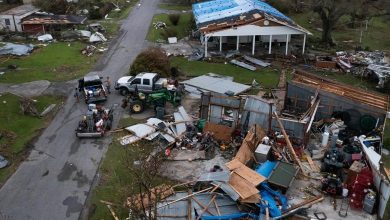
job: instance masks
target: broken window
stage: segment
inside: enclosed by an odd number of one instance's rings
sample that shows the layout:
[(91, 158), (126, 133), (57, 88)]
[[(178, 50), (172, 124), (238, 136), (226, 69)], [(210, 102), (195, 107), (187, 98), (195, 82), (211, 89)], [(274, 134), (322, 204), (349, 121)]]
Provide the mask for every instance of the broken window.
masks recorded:
[(5, 19), (5, 23), (8, 27), (10, 24), (10, 20), (9, 19)]

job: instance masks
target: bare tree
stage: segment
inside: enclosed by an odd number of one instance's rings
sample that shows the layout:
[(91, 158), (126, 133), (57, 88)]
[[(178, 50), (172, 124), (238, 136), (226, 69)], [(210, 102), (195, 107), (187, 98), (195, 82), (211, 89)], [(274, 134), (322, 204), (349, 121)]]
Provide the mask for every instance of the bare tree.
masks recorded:
[(332, 32), (335, 26), (341, 17), (346, 14), (350, 13), (351, 9), (354, 4), (354, 0), (312, 0), (312, 7), (315, 12), (318, 13), (322, 22), (322, 30), (323, 28), (322, 37), (322, 41), (326, 44), (332, 46), (335, 44), (332, 38)]
[(168, 195), (170, 195), (173, 190), (170, 186), (164, 185), (155, 186), (160, 182), (159, 171), (161, 168), (163, 160), (163, 156), (160, 154), (153, 155), (149, 155), (148, 157), (141, 158), (135, 162), (131, 160), (128, 161), (128, 168), (131, 173), (134, 177), (134, 179), (129, 185), (129, 196), (127, 200), (127, 205), (130, 209), (132, 217), (151, 220), (157, 219), (157, 204)]

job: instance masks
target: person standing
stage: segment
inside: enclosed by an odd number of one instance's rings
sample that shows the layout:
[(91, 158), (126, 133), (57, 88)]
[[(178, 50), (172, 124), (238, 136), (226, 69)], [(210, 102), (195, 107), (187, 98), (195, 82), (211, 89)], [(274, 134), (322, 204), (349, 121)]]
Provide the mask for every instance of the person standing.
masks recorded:
[(75, 88), (74, 97), (76, 98), (77, 102), (78, 104), (79, 102), (79, 98), (80, 94), (78, 88)]
[(106, 81), (105, 81), (108, 94), (111, 94), (110, 87), (111, 89), (111, 81), (109, 76), (107, 76), (106, 79)]

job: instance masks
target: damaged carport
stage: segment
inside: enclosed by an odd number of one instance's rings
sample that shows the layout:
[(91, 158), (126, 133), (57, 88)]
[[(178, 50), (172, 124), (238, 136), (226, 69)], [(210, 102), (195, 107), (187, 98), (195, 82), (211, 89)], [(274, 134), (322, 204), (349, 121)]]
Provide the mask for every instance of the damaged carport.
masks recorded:
[(318, 88), (318, 93), (321, 98), (321, 101), (315, 119), (318, 120), (322, 118), (342, 117), (350, 126), (364, 130), (369, 130), (370, 128), (362, 127), (364, 119), (369, 120), (368, 118), (375, 119), (376, 121), (374, 125), (377, 126), (383, 125), (388, 107), (388, 97), (384, 95), (364, 90), (341, 84), (331, 80), (301, 71), (297, 71), (293, 76), (293, 80), (288, 83), (286, 96), (285, 109), (289, 109), (291, 112), (302, 113), (310, 104), (307, 98), (314, 95)]
[[(245, 100), (241, 96), (231, 97), (219, 94), (207, 93), (209, 94), (203, 94), (201, 101), (200, 117), (211, 123), (218, 124), (224, 124), (229, 126), (230, 127), (239, 129), (245, 132), (252, 126), (258, 124), (262, 125), (266, 133), (277, 130), (279, 130), (276, 119), (272, 117), (273, 112), (277, 111), (273, 100), (264, 99), (257, 96), (247, 96)], [(300, 139), (301, 143), (307, 143), (309, 133), (311, 125), (319, 104), (319, 98), (317, 95), (312, 103), (312, 104), (300, 118), (294, 118), (285, 116), (281, 114), (280, 120), (291, 137), (298, 139)], [(229, 125), (228, 121), (233, 122)], [(225, 114), (228, 111), (230, 115)]]

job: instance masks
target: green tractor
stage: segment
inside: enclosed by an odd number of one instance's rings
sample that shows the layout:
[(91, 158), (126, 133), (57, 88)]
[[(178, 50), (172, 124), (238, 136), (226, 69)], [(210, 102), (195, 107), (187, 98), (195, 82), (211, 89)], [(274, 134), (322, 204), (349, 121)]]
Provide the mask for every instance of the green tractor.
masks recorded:
[(139, 92), (137, 92), (129, 96), (125, 99), (124, 99), (121, 107), (126, 108), (128, 104), (130, 107), (130, 112), (133, 113), (140, 113), (144, 111), (146, 107), (151, 106), (155, 107), (154, 108), (155, 111), (157, 107), (165, 107), (165, 105), (167, 101), (171, 103), (176, 107), (176, 106), (180, 105), (181, 101), (181, 92), (174, 90), (163, 89), (161, 90), (154, 91), (152, 92), (147, 94)]

